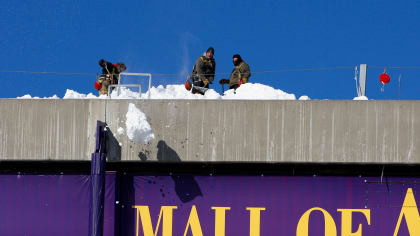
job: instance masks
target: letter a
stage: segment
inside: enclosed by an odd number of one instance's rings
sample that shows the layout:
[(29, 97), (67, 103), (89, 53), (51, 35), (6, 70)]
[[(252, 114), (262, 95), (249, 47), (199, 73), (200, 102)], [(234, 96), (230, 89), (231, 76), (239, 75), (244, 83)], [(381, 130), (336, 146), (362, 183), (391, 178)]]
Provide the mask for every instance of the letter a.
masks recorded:
[(186, 236), (188, 231), (189, 226), (191, 228), (192, 236), (203, 236), (203, 235), (196, 207), (194, 204), (191, 209), (190, 215), (188, 220), (187, 225), (185, 229), (184, 236)]
[(420, 217), (417, 205), (414, 197), (412, 188), (408, 188), (403, 204), (398, 220), (398, 222), (393, 235), (395, 236), (398, 234), (400, 225), (402, 220), (403, 215), (404, 216), (406, 221), (410, 236), (415, 236), (420, 235)]

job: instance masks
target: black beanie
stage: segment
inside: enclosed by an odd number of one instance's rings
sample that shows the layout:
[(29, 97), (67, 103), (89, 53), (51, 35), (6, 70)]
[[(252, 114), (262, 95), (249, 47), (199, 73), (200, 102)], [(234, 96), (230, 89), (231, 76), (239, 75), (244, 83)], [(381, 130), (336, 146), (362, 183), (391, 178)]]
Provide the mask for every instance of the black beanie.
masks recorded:
[(237, 58), (241, 60), (242, 59), (240, 55), (239, 54), (235, 54), (234, 53), (233, 58)]
[(214, 48), (213, 47), (209, 47), (206, 52), (211, 52), (214, 56)]

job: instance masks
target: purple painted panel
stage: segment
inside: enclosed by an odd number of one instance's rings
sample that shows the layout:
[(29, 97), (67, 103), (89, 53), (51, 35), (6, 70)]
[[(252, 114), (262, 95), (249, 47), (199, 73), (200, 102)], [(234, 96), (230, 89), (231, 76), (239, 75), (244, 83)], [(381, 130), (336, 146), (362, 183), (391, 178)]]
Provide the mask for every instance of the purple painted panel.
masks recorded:
[(115, 226), (115, 183), (116, 173), (114, 172), (108, 172), (106, 174), (105, 181), (105, 185), (104, 214), (104, 225), (103, 236), (114, 236)]
[[(380, 178), (340, 177), (330, 177), (242, 176), (154, 176), (125, 175), (122, 177), (124, 188), (122, 199), (123, 209), (122, 222), (126, 222), (122, 228), (122, 235), (136, 235), (136, 223), (139, 222), (139, 235), (143, 235), (142, 222), (141, 218), (136, 215), (136, 210), (131, 206), (149, 206), (153, 229), (155, 229), (161, 206), (174, 206), (178, 207), (173, 212), (173, 235), (183, 235), (193, 204), (197, 209), (200, 225), (204, 235), (215, 235), (215, 212), (211, 207), (231, 207), (226, 212), (226, 235), (249, 235), (250, 225), (250, 214), (247, 208), (252, 207), (266, 208), (260, 215), (261, 228), (261, 235), (267, 236), (278, 235), (295, 235), (298, 223), (304, 213), (311, 208), (318, 207), (323, 209), (331, 215), (336, 225), (337, 235), (341, 235), (342, 220), (341, 213), (336, 209), (370, 209), (370, 226), (362, 213), (352, 213), (352, 232), (356, 232), (360, 223), (362, 227), (362, 236), (393, 235), (408, 188), (412, 188), (417, 204), (420, 200), (419, 178), (387, 178), (388, 184), (380, 183)], [(309, 235), (324, 235), (324, 217), (320, 211), (314, 211), (309, 217)], [(409, 235), (405, 219), (402, 220), (398, 236)], [(162, 222), (159, 231), (157, 235), (162, 235)]]
[[(255, 176), (145, 176), (125, 174), (121, 175), (121, 185), (118, 190), (120, 197), (119, 212), (115, 211), (116, 178), (115, 173), (107, 173), (106, 182), (104, 225), (104, 235), (110, 236), (115, 234), (114, 226), (118, 223), (120, 235), (136, 235), (136, 222), (139, 222), (139, 235), (143, 235), (141, 220), (137, 218), (136, 211), (132, 206), (148, 206), (153, 226), (155, 228), (161, 206), (177, 206), (173, 213), (173, 235), (183, 235), (192, 207), (196, 207), (203, 235), (215, 235), (215, 212), (211, 207), (231, 207), (226, 212), (226, 235), (249, 235), (250, 221), (249, 207), (264, 208), (259, 219), (261, 224), (261, 235), (296, 235), (297, 224), (306, 211), (315, 207), (322, 208), (331, 215), (336, 225), (337, 235), (341, 235), (341, 213), (336, 209), (369, 209), (371, 224), (367, 224), (366, 218), (360, 213), (353, 213), (352, 233), (356, 231), (361, 223), (364, 236), (375, 235), (393, 235), (407, 190), (411, 187), (416, 202), (420, 199), (419, 178), (388, 178), (387, 182), (381, 183), (379, 178), (337, 177), (298, 177), (276, 176), (261, 177)], [(0, 235), (88, 235), (89, 195), (89, 175), (0, 175)], [(310, 215), (309, 226), (309, 235), (324, 235), (324, 224), (323, 215), (317, 210)], [(398, 235), (409, 235), (405, 219), (403, 219)], [(121, 219), (114, 218), (121, 211)], [(158, 235), (163, 234), (160, 227)], [(420, 227), (420, 223), (415, 223), (416, 227)]]
[[(42, 235), (88, 235), (88, 230), (90, 179), (89, 175), (14, 175), (0, 175), (0, 235), (29, 235), (33, 236)], [(114, 235), (114, 182), (115, 174), (108, 174), (106, 178), (105, 210), (104, 223), (105, 236)]]

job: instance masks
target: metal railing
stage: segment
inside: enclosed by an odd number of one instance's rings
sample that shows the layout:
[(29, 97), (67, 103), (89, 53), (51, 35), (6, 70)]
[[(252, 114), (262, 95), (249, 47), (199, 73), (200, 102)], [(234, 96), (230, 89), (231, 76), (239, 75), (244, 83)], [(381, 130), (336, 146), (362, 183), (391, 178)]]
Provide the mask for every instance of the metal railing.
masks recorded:
[[(145, 76), (149, 78), (148, 89), (148, 97), (150, 100), (150, 92), (152, 81), (152, 74), (148, 73), (124, 73), (124, 72), (119, 74), (119, 86), (117, 87), (122, 87), (126, 86), (126, 88), (128, 84), (124, 84), (120, 84), (120, 79), (121, 75), (132, 76)], [(137, 84), (135, 85), (140, 87), (141, 90), (141, 85)], [(132, 87), (133, 84), (129, 84)], [(141, 91), (140, 90), (140, 95), (141, 95)]]

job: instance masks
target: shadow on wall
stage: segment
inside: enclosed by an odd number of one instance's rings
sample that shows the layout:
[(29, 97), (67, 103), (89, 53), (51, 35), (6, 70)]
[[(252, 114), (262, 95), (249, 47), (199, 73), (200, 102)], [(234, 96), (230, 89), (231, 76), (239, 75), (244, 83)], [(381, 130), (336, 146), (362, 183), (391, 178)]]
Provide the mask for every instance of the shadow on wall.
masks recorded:
[(120, 161), (121, 159), (121, 148), (118, 141), (115, 137), (111, 130), (109, 129), (108, 125), (104, 122), (100, 121), (100, 125), (103, 127), (106, 127), (105, 137), (106, 149), (106, 156), (108, 161)]
[(166, 144), (166, 142), (162, 140), (160, 140), (157, 145), (158, 152), (157, 153), (157, 160), (160, 162), (181, 162), (181, 160), (175, 150), (174, 150)]
[(120, 161), (121, 159), (121, 146), (120, 146), (118, 141), (115, 137), (111, 130), (110, 131), (109, 127), (106, 133), (107, 153), (107, 159), (110, 161)]
[[(193, 175), (184, 174), (180, 175), (176, 174), (172, 174), (171, 177), (175, 184), (175, 191), (180, 200), (184, 203), (189, 202), (193, 200), (198, 196), (203, 196), (200, 188)], [(160, 140), (157, 145), (158, 150), (157, 155), (157, 160), (160, 162), (181, 162), (181, 159), (174, 149), (168, 146), (164, 140)]]

